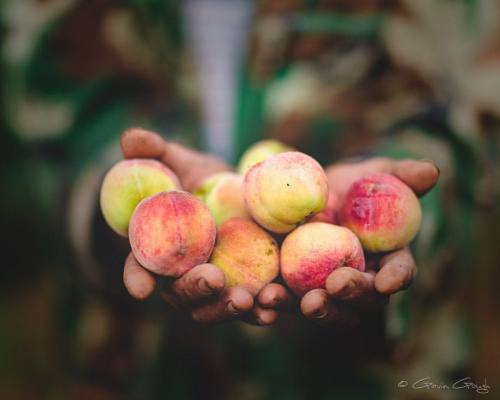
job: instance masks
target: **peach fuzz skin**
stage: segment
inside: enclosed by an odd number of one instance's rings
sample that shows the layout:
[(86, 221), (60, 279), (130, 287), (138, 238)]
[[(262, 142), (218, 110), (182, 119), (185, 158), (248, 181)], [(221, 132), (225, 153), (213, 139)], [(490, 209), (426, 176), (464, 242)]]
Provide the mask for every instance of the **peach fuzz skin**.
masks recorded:
[(324, 209), (319, 213), (313, 216), (308, 222), (324, 222), (333, 224), (337, 224), (337, 211), (339, 202), (337, 196), (330, 192), (328, 198), (327, 203)]
[(323, 169), (317, 161), (305, 154), (298, 152), (285, 152), (271, 157), (264, 161), (253, 166), (246, 174), (244, 180), (244, 196), (246, 205), (253, 219), (263, 227), (275, 233), (287, 233), (310, 217), (322, 211), (326, 205), (328, 196), (328, 185), (326, 176)]
[(211, 257), (210, 262), (216, 265), (224, 272), (226, 279), (226, 286), (242, 286), (249, 290), (254, 296), (267, 284), (276, 278), (279, 272), (279, 251), (275, 240), (265, 231), (252, 221), (239, 218), (234, 218), (222, 223), (217, 236), (217, 241)]
[(101, 187), (100, 198), (100, 204), (103, 215), (107, 223), (114, 231), (123, 236), (127, 236), (129, 221), (134, 210), (141, 200), (149, 196), (159, 192), (180, 189), (180, 184), (176, 175), (168, 168), (158, 161), (150, 159), (133, 159), (120, 161), (109, 170), (104, 179)]
[(339, 217), (342, 224), (352, 230), (358, 237), (366, 250), (372, 252), (381, 252), (394, 250), (403, 247), (413, 240), (419, 229), (421, 223), (422, 213), (419, 201), (411, 189), (404, 183), (392, 175), (380, 173), (374, 173), (366, 176), (353, 183), (347, 193), (339, 213)]
[(129, 230), (129, 238), (133, 253), (139, 263), (147, 269), (158, 274), (171, 277), (179, 277), (192, 268), (207, 261), (214, 247), (216, 232), (215, 222), (208, 209), (204, 203), (189, 193), (181, 191), (172, 191), (159, 193), (144, 200), (138, 205), (131, 218)]
[(224, 172), (216, 174), (205, 180), (199, 189), (195, 193), (196, 196), (203, 200), (211, 212), (215, 220), (218, 227), (227, 220), (238, 217), (251, 219), (246, 209), (243, 196), (243, 179), (239, 174), (228, 172)]
[(282, 245), (280, 257), (281, 273), (287, 285), (297, 296), (301, 297), (310, 290), (325, 287), (325, 282), (331, 272), (340, 267), (349, 267), (365, 271), (365, 261), (362, 247), (357, 237), (348, 228), (321, 222), (313, 222), (302, 225), (290, 233), (285, 239)]
[(272, 156), (283, 152), (294, 151), (291, 147), (284, 144), (277, 140), (271, 139), (267, 139), (258, 142), (254, 144), (245, 151), (242, 156), (239, 162), (237, 170), (239, 174), (244, 175), (250, 168), (258, 163), (263, 161)]

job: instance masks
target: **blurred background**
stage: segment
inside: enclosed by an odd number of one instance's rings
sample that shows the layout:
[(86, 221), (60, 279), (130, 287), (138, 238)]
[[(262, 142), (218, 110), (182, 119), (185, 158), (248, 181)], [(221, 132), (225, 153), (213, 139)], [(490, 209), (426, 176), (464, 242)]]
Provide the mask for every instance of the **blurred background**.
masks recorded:
[[(500, 2), (493, 0), (261, 0), (3, 0), (0, 4), (0, 154), (2, 253), (0, 304), (0, 399), (435, 399), (476, 398), (474, 390), (459, 390), (398, 388), (398, 382), (430, 377), (434, 384), (450, 384), (465, 376), (490, 386), (489, 398), (500, 398), (500, 261), (500, 158)], [(313, 155), (325, 165), (348, 158), (381, 155), (434, 160), (441, 170), (440, 184), (422, 199), (425, 218), (413, 249), (419, 265), (419, 275), (409, 291), (394, 296), (383, 314), (367, 316), (359, 330), (343, 334), (289, 318), (272, 328), (258, 328), (237, 323), (213, 327), (198, 326), (169, 309), (157, 296), (141, 304), (128, 298), (120, 278), (127, 245), (104, 225), (97, 203), (98, 188), (105, 170), (120, 157), (118, 135), (130, 125), (159, 131), (166, 138), (212, 152), (234, 163), (247, 146), (264, 137), (275, 137)]]

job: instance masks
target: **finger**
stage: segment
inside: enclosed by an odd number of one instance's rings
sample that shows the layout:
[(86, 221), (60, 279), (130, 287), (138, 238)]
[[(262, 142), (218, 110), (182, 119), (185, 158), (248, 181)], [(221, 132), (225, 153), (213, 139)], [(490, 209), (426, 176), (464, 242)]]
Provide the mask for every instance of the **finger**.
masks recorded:
[(120, 143), (123, 155), (126, 159), (141, 158), (152, 158), (160, 160), (164, 155), (166, 147), (166, 143), (160, 135), (154, 132), (134, 127), (126, 130), (122, 135), (120, 139)]
[(440, 171), (436, 164), (429, 160), (400, 160), (398, 161), (391, 161), (389, 168), (391, 173), (400, 179), (413, 189), (413, 191), (418, 195), (422, 195), (426, 193), (434, 187), (439, 177)]
[(254, 303), (252, 295), (245, 289), (241, 287), (232, 287), (227, 289), (221, 297), (215, 302), (201, 306), (193, 310), (191, 315), (194, 321), (205, 323), (215, 323), (235, 319), (242, 315), (251, 309)]
[(216, 266), (212, 264), (202, 264), (193, 268), (187, 272), (181, 277), (173, 282), (169, 288), (179, 302), (184, 303), (190, 303), (203, 300), (214, 296), (222, 292), (225, 285), (225, 280), (224, 273)]
[(125, 158), (154, 158), (159, 160), (171, 169), (180, 179), (182, 187), (189, 191), (192, 191), (198, 188), (206, 178), (216, 173), (231, 170), (228, 164), (216, 157), (193, 150), (177, 143), (165, 141), (161, 136), (156, 133), (139, 128), (130, 128), (123, 133), (120, 140), (122, 151)]
[(279, 310), (286, 311), (290, 311), (296, 309), (297, 304), (294, 298), (288, 290), (283, 285), (276, 283), (270, 283), (263, 288), (259, 293), (257, 297), (257, 301), (259, 305), (263, 308)]
[(120, 143), (124, 157), (129, 159), (132, 158), (154, 158), (160, 160), (175, 171), (175, 168), (179, 168), (188, 167), (188, 162), (195, 158), (201, 157), (201, 154), (176, 143), (167, 142), (157, 133), (134, 127), (126, 130), (122, 135), (120, 139)]
[(183, 187), (190, 191), (194, 191), (200, 187), (207, 178), (217, 173), (229, 171), (231, 170), (230, 166), (220, 159), (216, 157), (190, 149), (177, 143), (169, 142), (166, 146), (165, 152), (161, 160), (174, 171), (179, 176)]
[(160, 135), (155, 132), (134, 127), (126, 130), (122, 135), (120, 141), (122, 152), (125, 158), (154, 158), (163, 162), (177, 174), (181, 175), (193, 167), (193, 163), (198, 163), (198, 159), (206, 157), (201, 153), (197, 152), (177, 143), (165, 141)]
[(124, 269), (123, 278), (125, 286), (131, 296), (139, 300), (144, 300), (152, 294), (156, 286), (156, 281), (154, 275), (139, 264), (131, 252), (126, 259)]
[(252, 312), (254, 321), (257, 325), (266, 326), (274, 324), (278, 318), (278, 312), (273, 309), (267, 309), (262, 307), (258, 305), (254, 305)]
[(367, 309), (375, 309), (380, 308), (387, 303), (388, 297), (376, 291), (374, 283), (375, 279), (375, 275), (370, 272), (362, 272), (353, 268), (343, 267), (335, 270), (327, 278), (325, 286), (327, 292), (331, 299), (341, 301), (348, 302), (351, 306), (360, 307)]
[(359, 316), (354, 310), (341, 304), (330, 301), (328, 294), (325, 289), (314, 289), (304, 295), (300, 303), (301, 310), (305, 317), (323, 325), (330, 325), (342, 329), (352, 328), (358, 325), (360, 321)]
[(381, 267), (375, 278), (375, 288), (379, 293), (388, 294), (393, 294), (408, 287), (416, 276), (417, 268), (414, 260), (408, 247), (392, 252), (381, 259)]
[(394, 160), (382, 157), (377, 157), (365, 161), (350, 163), (344, 163), (332, 166), (327, 169), (327, 175), (330, 182), (334, 183), (332, 189), (336, 195), (342, 198), (348, 190), (352, 183), (364, 175), (375, 172), (381, 172), (391, 174), (399, 178), (414, 190), (417, 195), (422, 195), (429, 191), (437, 182), (439, 175), (439, 169), (432, 161), (426, 160), (421, 161), (408, 159), (402, 160)]

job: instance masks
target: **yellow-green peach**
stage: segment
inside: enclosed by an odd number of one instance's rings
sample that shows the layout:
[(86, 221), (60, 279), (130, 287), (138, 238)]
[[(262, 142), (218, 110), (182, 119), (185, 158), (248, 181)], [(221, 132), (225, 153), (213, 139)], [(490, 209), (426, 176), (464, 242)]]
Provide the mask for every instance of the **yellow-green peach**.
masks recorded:
[(161, 163), (155, 160), (149, 159), (132, 159), (118, 162), (109, 170), (104, 179), (101, 187), (100, 196), (100, 204), (103, 215), (107, 223), (114, 231), (123, 236), (127, 236), (128, 227), (131, 216), (138, 203), (145, 198), (159, 192), (180, 189), (180, 184), (178, 178), (171, 170)]
[(203, 200), (211, 212), (215, 220), (218, 227), (224, 222), (229, 219), (238, 217), (245, 218), (250, 218), (246, 208), (243, 196), (243, 179), (239, 174), (228, 172), (224, 172), (213, 175), (203, 182), (202, 186), (195, 192), (196, 196)]
[(179, 277), (192, 268), (207, 261), (214, 247), (216, 232), (215, 222), (210, 212), (204, 203), (193, 195), (182, 191), (171, 191), (156, 194), (141, 201), (132, 215), (129, 228), (129, 237), (132, 250), (138, 262), (147, 269), (158, 274), (171, 277)]
[(245, 151), (239, 161), (237, 171), (243, 176), (251, 167), (260, 162), (265, 160), (271, 156), (284, 152), (293, 151), (293, 148), (277, 140), (271, 139), (267, 139), (258, 142), (254, 144)]
[(365, 267), (365, 261), (362, 246), (356, 235), (347, 228), (322, 222), (313, 222), (304, 224), (293, 231), (285, 238), (280, 251), (280, 259), (281, 273), (288, 287), (299, 297), (311, 290), (325, 287), (326, 278), (336, 269), (342, 267), (349, 267), (364, 271)]
[(265, 231), (252, 221), (239, 218), (233, 218), (223, 223), (218, 232), (216, 244), (211, 257), (210, 262), (221, 268), (225, 275), (227, 287), (240, 286), (247, 288), (254, 296), (267, 284), (277, 277), (279, 270), (279, 251), (275, 240)]
[(266, 160), (253, 166), (246, 174), (244, 180), (244, 196), (247, 208), (253, 219), (263, 227), (275, 233), (285, 233), (290, 231), (313, 215), (322, 211), (327, 203), (328, 193), (328, 185), (326, 175), (318, 162), (306, 154), (298, 152), (286, 152), (272, 156)]
[(327, 203), (324, 209), (319, 213), (313, 216), (308, 222), (324, 222), (333, 224), (337, 224), (337, 211), (339, 202), (337, 196), (330, 191), (328, 198)]
[(419, 229), (422, 215), (420, 204), (414, 192), (404, 183), (392, 175), (380, 173), (372, 173), (358, 180), (352, 184), (345, 197), (339, 213), (341, 223), (352, 230), (358, 237), (366, 250), (373, 252), (390, 251), (404, 246), (413, 240)]

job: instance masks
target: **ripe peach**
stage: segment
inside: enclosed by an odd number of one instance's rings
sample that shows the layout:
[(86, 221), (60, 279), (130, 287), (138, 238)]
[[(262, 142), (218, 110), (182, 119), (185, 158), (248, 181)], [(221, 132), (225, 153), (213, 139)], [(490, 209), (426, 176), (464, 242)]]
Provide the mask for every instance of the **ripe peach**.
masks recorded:
[(374, 252), (390, 251), (405, 246), (414, 238), (420, 226), (422, 214), (420, 204), (413, 191), (404, 183), (392, 175), (380, 173), (372, 173), (354, 182), (348, 191), (341, 207), (339, 215), (341, 223), (353, 231), (358, 237), (366, 250)]
[(233, 218), (223, 223), (219, 230), (215, 247), (212, 254), (210, 262), (222, 269), (225, 275), (227, 286), (244, 286), (255, 296), (267, 283), (272, 281), (279, 274), (279, 254), (278, 247), (274, 239), (266, 232), (252, 221), (240, 218)]
[(245, 151), (239, 161), (237, 170), (242, 176), (254, 165), (269, 158), (270, 156), (284, 152), (292, 151), (294, 149), (277, 140), (271, 139), (267, 139), (258, 142), (254, 144)]
[(121, 161), (114, 165), (106, 175), (101, 186), (100, 197), (100, 204), (103, 215), (109, 226), (120, 235), (127, 236), (128, 227), (131, 216), (136, 206), (142, 199), (159, 192), (172, 190), (180, 188), (179, 180), (173, 172), (160, 162), (150, 159), (132, 159)]
[(315, 215), (311, 218), (309, 222), (324, 222), (333, 224), (337, 224), (337, 218), (338, 198), (330, 191), (328, 198), (327, 203), (324, 209), (319, 213)]
[(330, 273), (339, 267), (349, 267), (364, 271), (365, 267), (365, 261), (362, 247), (360, 242), (353, 232), (344, 227), (321, 222), (314, 222), (304, 224), (293, 231), (286, 237), (282, 245), (280, 259), (281, 273), (289, 288), (298, 296), (302, 296), (310, 290), (318, 288), (324, 288), (326, 280)]
[(203, 200), (211, 212), (215, 220), (218, 227), (224, 222), (229, 219), (237, 217), (246, 218), (250, 218), (245, 205), (243, 195), (243, 178), (239, 175), (234, 173), (226, 172), (216, 174), (205, 180), (201, 187), (195, 193), (196, 196)]
[(298, 152), (286, 152), (272, 156), (266, 160), (252, 167), (246, 174), (244, 180), (244, 197), (248, 210), (253, 218), (262, 226), (275, 233), (287, 233), (311, 216), (323, 210), (326, 204), (328, 195), (328, 185), (326, 176), (322, 168), (317, 161), (305, 154)]
[(149, 270), (158, 274), (173, 277), (179, 277), (194, 266), (204, 263), (208, 260), (214, 246), (216, 231), (215, 221), (204, 203), (189, 193), (181, 191), (172, 191), (170, 192), (162, 192), (145, 199), (137, 206), (130, 221), (129, 232), (129, 237), (132, 250), (139, 263)]

